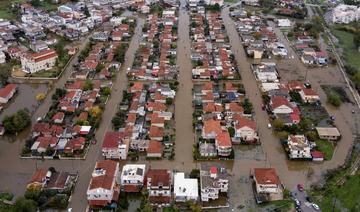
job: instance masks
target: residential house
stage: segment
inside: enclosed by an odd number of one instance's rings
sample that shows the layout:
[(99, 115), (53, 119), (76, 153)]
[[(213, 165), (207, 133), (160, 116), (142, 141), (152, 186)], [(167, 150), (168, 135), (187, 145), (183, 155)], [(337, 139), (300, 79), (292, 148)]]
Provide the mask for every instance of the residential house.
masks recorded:
[(207, 202), (211, 200), (215, 200), (219, 198), (219, 194), (221, 193), (225, 193), (228, 191), (229, 185), (229, 176), (227, 172), (226, 168), (218, 164), (207, 164), (203, 163), (201, 164), (200, 175), (200, 183), (201, 197), (201, 201)]
[(341, 137), (341, 135), (339, 131), (336, 127), (316, 127), (316, 130), (318, 134), (320, 139), (322, 139), (334, 141), (339, 140)]
[(300, 91), (299, 93), (301, 98), (303, 102), (308, 103), (312, 103), (316, 102), (320, 100), (320, 98), (316, 92), (311, 88), (305, 88), (301, 90)]
[(7, 84), (6, 86), (0, 89), (0, 103), (5, 104), (13, 97), (17, 90), (17, 85), (15, 84)]
[(93, 171), (89, 186), (87, 190), (87, 199), (90, 207), (104, 207), (112, 204), (113, 203), (117, 203), (119, 197), (120, 191), (119, 186), (116, 180), (118, 176), (119, 170), (119, 166), (118, 162), (113, 161), (109, 160), (102, 160), (104, 161), (97, 162)]
[(245, 142), (246, 143), (252, 143), (257, 142), (259, 138), (257, 134), (257, 126), (255, 121), (249, 119), (239, 115), (233, 117), (233, 120), (235, 132), (234, 137), (232, 141), (235, 143)]
[(147, 151), (147, 158), (161, 158), (162, 156), (163, 149), (162, 144), (161, 142), (154, 140), (150, 140), (152, 141), (149, 141), (148, 147), (146, 151)]
[(126, 164), (125, 166), (124, 164), (121, 174), (121, 190), (125, 192), (140, 192), (143, 187), (145, 179), (146, 168), (146, 164)]
[(254, 171), (254, 175), (255, 187), (256, 195), (255, 193), (257, 203), (261, 203), (271, 201), (282, 200), (283, 198), (283, 188), (281, 184), (280, 180), (274, 168), (255, 168)]
[(53, 115), (52, 120), (55, 124), (62, 124), (64, 120), (65, 116), (65, 113), (63, 112), (57, 112), (57, 113)]
[(169, 206), (172, 200), (172, 190), (173, 176), (172, 171), (163, 169), (149, 169), (146, 175), (146, 188), (148, 192), (149, 200), (150, 204), (153, 205), (162, 207), (165, 206)]
[(222, 156), (226, 157), (231, 155), (232, 151), (232, 144), (230, 136), (228, 132), (229, 131), (223, 131), (217, 135), (215, 139), (215, 146), (217, 150), (219, 156)]
[(289, 150), (289, 158), (292, 159), (310, 159), (311, 157), (311, 155), (310, 150), (311, 150), (309, 142), (305, 136), (303, 135), (289, 135), (287, 141), (287, 147)]
[(129, 145), (129, 141), (125, 138), (125, 134), (121, 132), (106, 132), (103, 142), (102, 147), (102, 154), (105, 158), (106, 159), (115, 159), (126, 160), (128, 153)]
[(222, 131), (221, 124), (220, 126), (220, 121), (215, 121), (217, 120), (209, 119), (211, 120), (206, 120), (204, 121), (204, 125), (202, 129), (202, 133), (201, 136), (205, 139), (215, 139), (217, 135), (219, 135)]
[(199, 199), (198, 186), (198, 180), (196, 179), (189, 178), (185, 178), (185, 173), (181, 172), (176, 172), (178, 173), (174, 173), (174, 198), (176, 202), (196, 201)]

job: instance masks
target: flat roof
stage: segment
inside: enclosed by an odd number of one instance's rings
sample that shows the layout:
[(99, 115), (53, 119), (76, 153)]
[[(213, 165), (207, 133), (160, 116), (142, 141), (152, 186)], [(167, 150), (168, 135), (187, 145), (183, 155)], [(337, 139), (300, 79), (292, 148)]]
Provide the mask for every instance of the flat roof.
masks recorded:
[(335, 127), (316, 127), (316, 129), (319, 135), (322, 136), (322, 135), (325, 136), (339, 136), (341, 135), (337, 128)]

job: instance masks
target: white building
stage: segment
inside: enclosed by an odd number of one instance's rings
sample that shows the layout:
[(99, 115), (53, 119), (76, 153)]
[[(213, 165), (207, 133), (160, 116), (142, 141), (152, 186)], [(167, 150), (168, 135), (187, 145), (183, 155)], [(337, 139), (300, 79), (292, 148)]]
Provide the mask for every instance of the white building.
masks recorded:
[(227, 169), (217, 164), (201, 164), (200, 175), (201, 198), (201, 200), (207, 202), (210, 200), (215, 200), (219, 198), (219, 193), (221, 192), (225, 193), (228, 191), (228, 187), (229, 183)]
[(340, 4), (334, 8), (331, 13), (330, 20), (333, 23), (343, 23), (348, 24), (348, 23), (360, 20), (360, 7), (350, 5)]
[(289, 151), (289, 157), (292, 159), (308, 159), (312, 158), (310, 150), (311, 150), (310, 145), (308, 141), (304, 135), (289, 135), (288, 138), (287, 142)]
[(291, 25), (291, 21), (288, 19), (277, 19), (277, 23), (278, 27), (290, 27)]
[(113, 202), (117, 202), (119, 196), (120, 190), (116, 181), (117, 176), (119, 171), (119, 167), (117, 162), (109, 160), (104, 160), (96, 163), (94, 171), (93, 171), (91, 180), (87, 192), (87, 199), (89, 203), (90, 207), (97, 207), (101, 206), (103, 207)]
[(223, 6), (224, 2), (224, 0), (205, 0), (205, 4), (210, 5), (220, 4), (219, 5), (219, 6)]
[(27, 73), (34, 73), (43, 70), (48, 70), (54, 67), (58, 56), (55, 50), (49, 49), (47, 50), (43, 50), (39, 52), (35, 53), (29, 54), (26, 56), (21, 58), (21, 60), (22, 70)]
[(174, 174), (174, 198), (176, 202), (196, 201), (197, 201), (199, 197), (198, 190), (198, 183), (197, 179), (185, 178), (185, 173), (181, 172), (179, 172)]
[(143, 187), (145, 178), (146, 166), (145, 164), (127, 164), (123, 166), (123, 167), (121, 175), (121, 187), (122, 191), (129, 192), (137, 192), (141, 191), (142, 187)]

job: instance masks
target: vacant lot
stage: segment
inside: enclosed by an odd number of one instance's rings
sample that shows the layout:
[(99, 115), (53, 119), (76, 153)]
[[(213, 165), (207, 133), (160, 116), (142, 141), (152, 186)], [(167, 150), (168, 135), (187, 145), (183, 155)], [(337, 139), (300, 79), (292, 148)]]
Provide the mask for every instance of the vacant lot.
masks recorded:
[(360, 56), (360, 52), (356, 49), (354, 44), (353, 37), (354, 37), (352, 33), (336, 29), (336, 27), (332, 27), (331, 30), (334, 36), (336, 36), (339, 41), (339, 45), (343, 50), (343, 55), (347, 63), (351, 66), (357, 68), (358, 71), (360, 71), (360, 59), (359, 61)]
[(324, 140), (319, 140), (315, 141), (316, 145), (316, 149), (320, 151), (324, 154), (324, 159), (327, 160), (331, 160), (335, 147), (332, 142)]

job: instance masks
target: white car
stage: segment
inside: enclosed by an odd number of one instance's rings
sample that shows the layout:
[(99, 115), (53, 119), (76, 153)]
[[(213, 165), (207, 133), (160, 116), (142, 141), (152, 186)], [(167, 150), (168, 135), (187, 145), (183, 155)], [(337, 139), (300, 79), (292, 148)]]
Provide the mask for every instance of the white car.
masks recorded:
[(317, 204), (313, 203), (311, 204), (314, 209), (316, 210), (320, 210), (320, 208)]
[(271, 127), (272, 129), (272, 127), (271, 123), (268, 123), (267, 127), (270, 129)]

